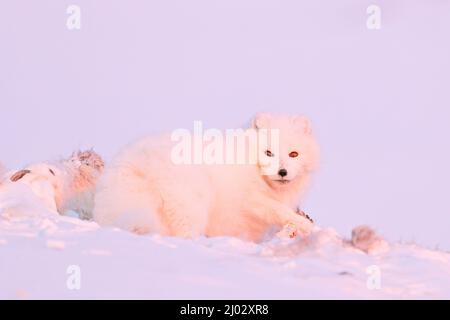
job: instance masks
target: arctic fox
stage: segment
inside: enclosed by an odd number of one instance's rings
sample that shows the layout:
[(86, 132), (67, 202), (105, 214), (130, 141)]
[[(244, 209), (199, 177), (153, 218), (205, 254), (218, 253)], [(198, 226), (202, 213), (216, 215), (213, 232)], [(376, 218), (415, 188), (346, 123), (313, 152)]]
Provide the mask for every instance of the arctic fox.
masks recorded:
[[(312, 231), (313, 225), (310, 220), (296, 212), (299, 201), (318, 162), (319, 149), (312, 132), (309, 120), (302, 116), (291, 116), (262, 113), (255, 116), (252, 122), (252, 127), (255, 131), (274, 130), (278, 132), (278, 147), (272, 150), (272, 142), (257, 148), (258, 159), (255, 163), (237, 164), (176, 164), (171, 156), (175, 143), (167, 136), (147, 137), (132, 144), (122, 150), (105, 170), (98, 183), (95, 199), (94, 220), (102, 225), (119, 227), (139, 234), (152, 233), (190, 238), (200, 236), (235, 236), (246, 240), (258, 242), (263, 240), (268, 231), (284, 230), (283, 234), (290, 237), (297, 235), (306, 236)], [(265, 173), (266, 160), (277, 157), (278, 161), (276, 170), (270, 174)]]
[[(70, 158), (59, 161), (38, 163), (30, 165), (23, 169), (9, 174), (7, 179), (4, 180), (4, 193), (10, 191), (12, 195), (20, 183), (20, 188), (27, 187), (33, 192), (34, 196), (47, 211), (56, 212), (64, 214), (70, 211), (76, 212), (83, 219), (91, 219), (92, 215), (95, 186), (97, 180), (104, 168), (104, 163), (100, 156), (92, 150), (80, 151), (73, 153)], [(11, 207), (2, 209), (8, 212), (22, 213), (20, 201), (15, 201), (11, 199), (7, 202), (15, 204)], [(11, 198), (7, 193), (4, 197)]]

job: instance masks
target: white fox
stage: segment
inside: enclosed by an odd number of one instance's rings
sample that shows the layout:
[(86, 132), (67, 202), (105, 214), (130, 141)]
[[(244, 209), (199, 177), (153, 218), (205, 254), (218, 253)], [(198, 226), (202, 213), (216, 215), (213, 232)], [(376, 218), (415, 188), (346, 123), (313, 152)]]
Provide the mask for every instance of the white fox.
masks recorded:
[(158, 233), (164, 235), (187, 237), (206, 236), (233, 236), (252, 241), (261, 241), (270, 229), (286, 227), (283, 232), (289, 236), (309, 234), (313, 227), (312, 222), (296, 212), (299, 200), (306, 188), (312, 172), (316, 169), (319, 156), (319, 149), (312, 132), (309, 120), (302, 116), (291, 116), (262, 113), (255, 117), (252, 125), (255, 130), (268, 129), (279, 129), (279, 146), (275, 152), (269, 142), (264, 149), (258, 151), (261, 159), (277, 156), (279, 163), (276, 171), (270, 175), (263, 174), (260, 160), (254, 164), (208, 164), (192, 165), (174, 164), (171, 160), (171, 151), (175, 144), (166, 136), (145, 138), (125, 148), (106, 168), (104, 174), (99, 181), (95, 201), (94, 218), (99, 224), (119, 227), (137, 233)]

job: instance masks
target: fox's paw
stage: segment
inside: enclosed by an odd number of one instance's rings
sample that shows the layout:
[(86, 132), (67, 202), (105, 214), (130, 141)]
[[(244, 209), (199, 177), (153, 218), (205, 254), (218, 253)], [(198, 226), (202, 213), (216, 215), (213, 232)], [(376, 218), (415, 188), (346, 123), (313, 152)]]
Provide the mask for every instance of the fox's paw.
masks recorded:
[(293, 223), (287, 223), (282, 229), (282, 230), (277, 233), (277, 237), (284, 239), (288, 238), (292, 238), (296, 237), (298, 233), (297, 229)]
[(310, 235), (312, 231), (314, 226), (312, 222), (307, 219), (303, 217), (298, 221), (294, 222), (290, 222), (283, 226), (282, 230), (276, 234), (280, 238), (294, 238), (300, 235), (303, 239), (304, 238)]

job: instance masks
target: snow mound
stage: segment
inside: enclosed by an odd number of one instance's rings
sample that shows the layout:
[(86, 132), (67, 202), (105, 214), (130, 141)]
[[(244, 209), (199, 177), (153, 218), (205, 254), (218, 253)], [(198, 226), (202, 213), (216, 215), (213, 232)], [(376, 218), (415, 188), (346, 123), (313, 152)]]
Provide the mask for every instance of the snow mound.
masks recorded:
[(6, 194), (0, 197), (0, 299), (97, 299), (101, 298), (172, 299), (268, 299), (357, 298), (361, 299), (396, 298), (450, 298), (450, 254), (426, 249), (415, 245), (393, 244), (385, 252), (369, 255), (353, 247), (332, 229), (317, 229), (309, 239), (275, 239), (259, 244), (251, 243), (228, 237), (189, 240), (152, 235), (140, 236), (113, 228), (102, 228), (93, 222), (84, 221), (72, 216), (62, 216), (33, 204), (32, 195), (27, 196), (25, 190), (15, 190), (22, 193), (19, 213), (6, 208), (19, 206)]

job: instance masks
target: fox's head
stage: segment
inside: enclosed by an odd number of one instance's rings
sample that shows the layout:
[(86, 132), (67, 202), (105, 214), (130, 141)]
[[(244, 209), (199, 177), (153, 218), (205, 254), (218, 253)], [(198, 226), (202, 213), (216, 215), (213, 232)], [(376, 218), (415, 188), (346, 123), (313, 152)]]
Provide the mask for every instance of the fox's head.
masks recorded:
[[(288, 188), (291, 184), (299, 181), (313, 171), (317, 167), (319, 158), (319, 149), (316, 141), (313, 136), (310, 120), (303, 116), (294, 116), (280, 115), (265, 113), (259, 113), (254, 118), (252, 124), (254, 129), (268, 132), (269, 139), (262, 139), (258, 148), (258, 163), (265, 180), (272, 188), (279, 189)], [(265, 170), (270, 167), (270, 171)], [(277, 134), (271, 134), (272, 131)]]

